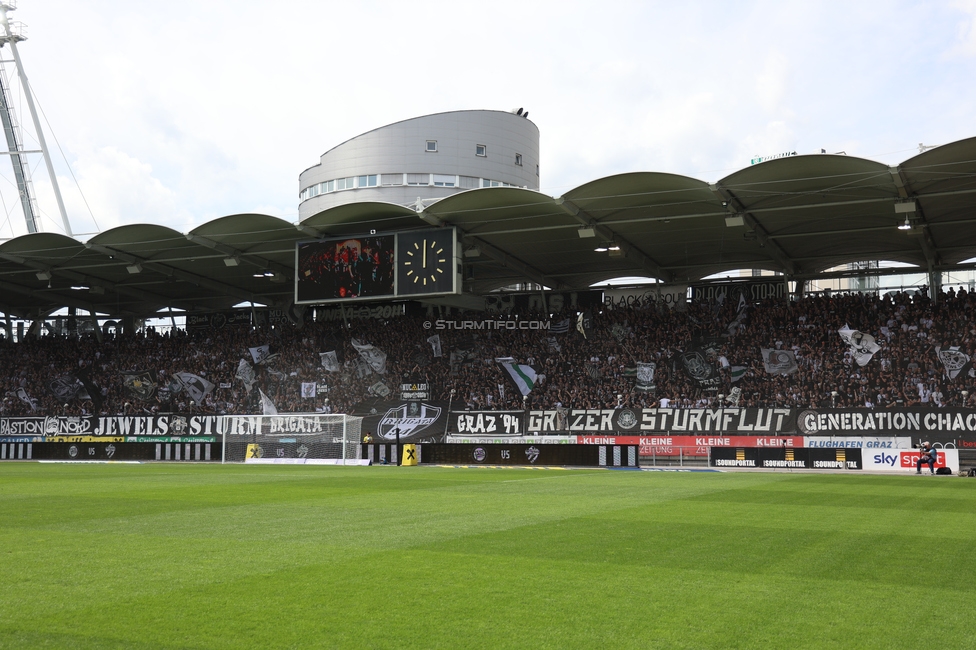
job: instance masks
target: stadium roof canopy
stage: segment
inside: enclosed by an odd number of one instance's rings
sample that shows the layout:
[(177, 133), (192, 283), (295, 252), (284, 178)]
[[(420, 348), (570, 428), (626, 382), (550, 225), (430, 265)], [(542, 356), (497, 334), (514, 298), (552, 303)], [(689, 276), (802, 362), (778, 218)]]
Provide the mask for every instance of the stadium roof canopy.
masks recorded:
[(418, 211), (389, 203), (353, 203), (334, 207), (296, 224), (262, 214), (239, 214), (215, 219), (185, 234), (157, 225), (126, 225), (101, 233), (84, 242), (58, 234), (33, 233), (0, 243), (0, 311), (22, 318), (40, 318), (63, 307), (75, 307), (111, 316), (151, 316), (167, 308), (197, 312), (224, 309), (246, 301), (286, 308), (293, 297), (295, 243), (302, 240), (455, 225), (463, 236), (466, 292), (481, 293), (519, 282), (536, 282), (555, 289), (584, 288), (599, 281), (624, 276), (650, 276), (669, 282), (691, 282), (719, 272), (747, 268), (781, 272), (791, 279), (814, 279), (831, 267), (870, 259), (908, 263), (924, 273), (974, 267), (960, 262), (976, 257), (976, 137), (928, 150), (894, 167), (846, 155), (790, 156), (754, 165), (713, 183), (667, 173), (637, 172), (596, 179), (557, 197), (517, 188), (485, 188), (457, 193)]

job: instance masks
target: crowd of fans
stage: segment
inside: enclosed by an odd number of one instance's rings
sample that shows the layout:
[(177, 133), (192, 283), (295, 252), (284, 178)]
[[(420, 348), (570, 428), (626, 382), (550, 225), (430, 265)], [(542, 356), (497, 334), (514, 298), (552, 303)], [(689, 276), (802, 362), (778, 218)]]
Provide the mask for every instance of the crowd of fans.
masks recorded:
[[(589, 329), (577, 330), (577, 313), (506, 315), (512, 319), (542, 319), (551, 323), (572, 321), (568, 333), (540, 330), (430, 330), (430, 316), (402, 315), (383, 320), (362, 319), (257, 328), (228, 327), (218, 330), (156, 332), (150, 328), (133, 335), (106, 336), (100, 341), (93, 334), (26, 337), (23, 341), (0, 340), (0, 387), (3, 415), (109, 415), (164, 412), (233, 414), (262, 413), (261, 389), (280, 412), (355, 412), (358, 404), (396, 398), (401, 383), (428, 382), (434, 400), (450, 401), (453, 409), (522, 410), (526, 408), (713, 407), (734, 402), (739, 407), (815, 407), (860, 408), (973, 406), (976, 402), (973, 377), (966, 366), (952, 379), (936, 350), (956, 347), (962, 355), (976, 355), (976, 292), (949, 290), (931, 299), (923, 293), (815, 295), (792, 301), (769, 300), (745, 306), (730, 298), (721, 304), (688, 304), (672, 309), (653, 303), (586, 313)], [(533, 390), (524, 398), (495, 359), (503, 356), (532, 367), (539, 376)], [(879, 349), (862, 367), (838, 332), (844, 325), (874, 337)], [(716, 374), (708, 387), (693, 379), (680, 362), (683, 352), (703, 349)], [(763, 348), (794, 352), (796, 370), (784, 375), (767, 373), (759, 350)], [(98, 394), (61, 400), (48, 388), (53, 379), (80, 377)], [(174, 373), (192, 373), (215, 385), (199, 404), (174, 379)], [(124, 386), (126, 373), (147, 372), (157, 390), (142, 398)], [(370, 343), (387, 355), (382, 374), (365, 362), (351, 342)], [(655, 364), (654, 379), (639, 386), (634, 373), (638, 362)], [(250, 391), (237, 374), (242, 358), (255, 369), (254, 385)], [(254, 365), (249, 348), (270, 345), (271, 359)], [(335, 350), (339, 368), (325, 368), (319, 353)], [(490, 315), (453, 312), (448, 318), (478, 321)]]

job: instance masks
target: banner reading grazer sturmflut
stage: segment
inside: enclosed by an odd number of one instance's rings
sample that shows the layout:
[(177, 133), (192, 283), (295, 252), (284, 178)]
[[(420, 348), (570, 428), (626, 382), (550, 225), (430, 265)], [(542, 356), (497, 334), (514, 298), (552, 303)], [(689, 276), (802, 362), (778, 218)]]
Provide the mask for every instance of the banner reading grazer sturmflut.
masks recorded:
[(791, 433), (796, 430), (794, 410), (784, 408), (762, 409), (729, 408), (717, 409), (685, 409), (659, 408), (639, 409), (624, 408), (620, 409), (570, 409), (562, 419), (557, 411), (529, 411), (525, 429), (531, 434), (548, 433), (612, 433), (672, 432), (745, 434), (760, 433)]
[(750, 408), (692, 409), (659, 408), (639, 409), (623, 408), (619, 409), (572, 409), (567, 411), (564, 420), (556, 410), (533, 410), (528, 412), (525, 430), (532, 435), (558, 433), (640, 433), (659, 432), (743, 435), (760, 434), (782, 435), (795, 433), (823, 436), (889, 436), (930, 437), (933, 441), (959, 439), (976, 440), (976, 410), (955, 408), (827, 409)]

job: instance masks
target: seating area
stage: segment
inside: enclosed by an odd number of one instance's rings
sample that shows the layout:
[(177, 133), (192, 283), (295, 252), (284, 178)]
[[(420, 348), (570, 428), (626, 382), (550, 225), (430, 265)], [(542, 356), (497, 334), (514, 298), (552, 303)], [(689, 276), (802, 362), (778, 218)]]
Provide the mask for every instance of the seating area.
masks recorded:
[[(303, 326), (227, 327), (219, 330), (155, 332), (151, 329), (132, 335), (105, 336), (100, 343), (93, 335), (28, 337), (21, 341), (0, 340), (0, 386), (3, 415), (111, 415), (160, 412), (236, 414), (261, 413), (263, 392), (280, 412), (351, 412), (363, 401), (395, 397), (401, 383), (429, 382), (434, 400), (452, 401), (454, 409), (710, 407), (722, 404), (744, 407), (860, 408), (973, 406), (975, 398), (968, 359), (976, 352), (976, 292), (948, 290), (931, 299), (923, 293), (814, 295), (791, 301), (691, 303), (672, 309), (652, 304), (585, 313), (586, 328), (577, 328), (577, 312), (510, 314), (504, 318), (535, 319), (555, 324), (570, 319), (569, 332), (532, 329), (430, 329), (430, 319), (419, 315), (323, 322), (307, 319)], [(506, 357), (532, 368), (537, 376), (534, 388), (524, 398), (495, 359)], [(67, 400), (50, 389), (51, 382), (78, 379), (79, 390)], [(638, 386), (636, 364), (654, 364), (653, 379)], [(374, 345), (372, 366), (352, 343)], [(184, 387), (188, 375), (204, 379), (197, 393)], [(250, 349), (266, 346), (269, 358), (258, 364)], [(452, 312), (450, 317), (477, 321), (490, 315)], [(853, 346), (837, 333), (846, 326), (857, 334)], [(255, 373), (247, 383), (240, 377), (241, 360)], [(323, 363), (322, 353), (334, 351), (337, 365)], [(132, 390), (131, 377), (142, 373), (141, 391)], [(770, 371), (770, 350), (780, 365)], [(695, 367), (685, 362), (695, 352)]]

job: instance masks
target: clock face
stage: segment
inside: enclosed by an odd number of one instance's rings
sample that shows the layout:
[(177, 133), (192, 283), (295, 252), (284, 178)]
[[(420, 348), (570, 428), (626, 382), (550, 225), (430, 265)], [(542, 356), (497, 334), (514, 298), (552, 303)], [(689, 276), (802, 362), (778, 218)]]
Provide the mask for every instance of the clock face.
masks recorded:
[(398, 234), (398, 245), (397, 268), (398, 295), (415, 295), (437, 293), (449, 293), (454, 291), (455, 272), (454, 247), (454, 233), (450, 228), (441, 230), (404, 233)]

